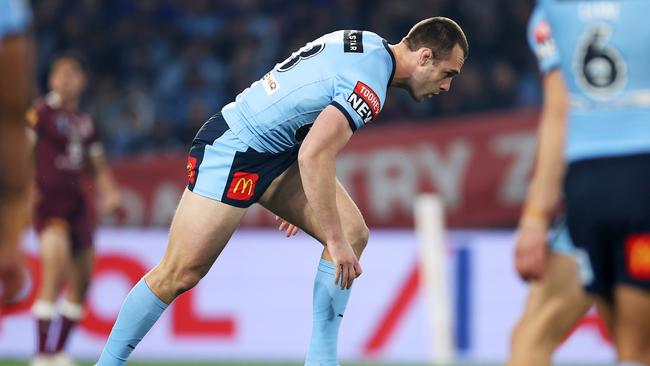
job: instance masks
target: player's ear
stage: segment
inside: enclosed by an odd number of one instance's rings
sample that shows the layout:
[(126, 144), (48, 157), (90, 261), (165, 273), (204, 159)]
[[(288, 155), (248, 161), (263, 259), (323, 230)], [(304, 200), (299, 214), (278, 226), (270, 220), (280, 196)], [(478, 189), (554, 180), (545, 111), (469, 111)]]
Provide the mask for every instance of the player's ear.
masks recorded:
[(423, 47), (418, 50), (418, 65), (420, 66), (424, 66), (431, 60), (432, 60), (433, 55), (431, 49), (426, 47)]

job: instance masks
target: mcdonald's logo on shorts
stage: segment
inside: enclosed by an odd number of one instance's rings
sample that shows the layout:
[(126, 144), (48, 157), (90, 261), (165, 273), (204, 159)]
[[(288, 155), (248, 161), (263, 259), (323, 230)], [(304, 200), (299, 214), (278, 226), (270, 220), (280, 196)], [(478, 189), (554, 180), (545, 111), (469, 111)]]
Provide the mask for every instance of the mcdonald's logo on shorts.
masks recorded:
[(229, 198), (236, 200), (250, 200), (255, 192), (255, 185), (259, 178), (259, 176), (257, 173), (235, 172), (232, 179), (231, 183), (226, 196)]
[(650, 280), (650, 234), (639, 234), (635, 235), (632, 235), (627, 238), (625, 245), (625, 251), (627, 271), (632, 278), (639, 280)]

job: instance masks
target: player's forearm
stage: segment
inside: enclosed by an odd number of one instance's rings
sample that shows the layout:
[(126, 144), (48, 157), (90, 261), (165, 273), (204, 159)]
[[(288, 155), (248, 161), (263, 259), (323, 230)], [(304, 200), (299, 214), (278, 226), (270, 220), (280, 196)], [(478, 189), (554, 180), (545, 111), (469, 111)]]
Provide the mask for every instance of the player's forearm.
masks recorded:
[(336, 203), (336, 187), (335, 164), (335, 157), (324, 154), (303, 154), (299, 159), (299, 167), (304, 191), (310, 206), (324, 232), (326, 240), (326, 244), (343, 240), (343, 233)]
[(97, 187), (101, 194), (104, 194), (108, 192), (118, 192), (118, 186), (114, 177), (109, 167), (107, 166), (97, 170), (95, 177), (95, 183)]
[(549, 218), (560, 202), (561, 194), (561, 184), (565, 169), (564, 153), (565, 125), (565, 116), (559, 112), (544, 112), (541, 121), (538, 133), (538, 150), (536, 163), (533, 177), (529, 186), (527, 197), (524, 210), (524, 216), (537, 216), (546, 220)]
[(543, 79), (544, 103), (537, 136), (538, 146), (533, 178), (530, 184), (523, 214), (522, 220), (530, 220), (547, 224), (561, 199), (561, 183), (564, 175), (565, 167), (564, 149), (567, 118), (569, 107), (568, 101), (569, 97), (565, 87), (563, 77), (559, 69), (555, 69), (546, 74)]
[(95, 185), (99, 191), (103, 195), (118, 192), (118, 186), (107, 161), (102, 152), (101, 154), (97, 154), (91, 157), (93, 165)]

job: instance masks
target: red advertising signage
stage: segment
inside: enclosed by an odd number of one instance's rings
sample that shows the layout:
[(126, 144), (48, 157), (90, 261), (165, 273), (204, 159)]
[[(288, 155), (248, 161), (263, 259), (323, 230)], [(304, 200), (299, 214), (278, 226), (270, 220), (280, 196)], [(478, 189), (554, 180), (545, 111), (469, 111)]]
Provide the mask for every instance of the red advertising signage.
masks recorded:
[[(452, 227), (491, 227), (514, 225), (525, 194), (535, 155), (535, 129), (538, 112), (532, 109), (490, 114), (483, 114), (443, 120), (396, 123), (382, 125), (381, 121), (357, 132), (337, 160), (337, 176), (359, 206), (370, 227), (410, 227), (413, 222), (412, 213), (413, 201), (419, 192), (435, 192), (441, 196), (446, 206), (447, 224)], [(116, 217), (104, 218), (105, 222), (132, 225), (168, 225), (186, 181), (186, 157), (182, 152), (174, 155), (148, 155), (114, 163), (113, 167), (124, 194), (124, 207)], [(272, 224), (272, 216), (255, 204), (246, 216), (244, 225), (254, 226)]]

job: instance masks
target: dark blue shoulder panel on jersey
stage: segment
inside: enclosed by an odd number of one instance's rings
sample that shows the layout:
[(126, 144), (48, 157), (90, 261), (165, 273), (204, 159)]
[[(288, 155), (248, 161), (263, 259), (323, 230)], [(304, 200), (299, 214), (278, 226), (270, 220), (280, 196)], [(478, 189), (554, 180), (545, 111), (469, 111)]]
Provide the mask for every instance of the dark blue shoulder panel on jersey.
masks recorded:
[(391, 84), (394, 76), (396, 66), (396, 62), (395, 57), (392, 51), (389, 46), (388, 42), (384, 39), (383, 40), (383, 44), (390, 56), (392, 61), (392, 69), (389, 80), (388, 81), (388, 87)]
[(350, 127), (351, 128), (353, 133), (357, 130), (357, 127), (349, 113), (343, 106), (336, 101), (331, 101), (331, 105), (335, 107), (340, 111), (341, 111), (346, 118)]

